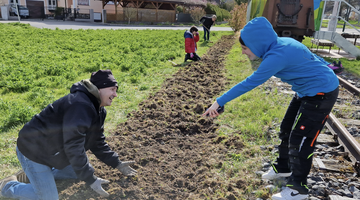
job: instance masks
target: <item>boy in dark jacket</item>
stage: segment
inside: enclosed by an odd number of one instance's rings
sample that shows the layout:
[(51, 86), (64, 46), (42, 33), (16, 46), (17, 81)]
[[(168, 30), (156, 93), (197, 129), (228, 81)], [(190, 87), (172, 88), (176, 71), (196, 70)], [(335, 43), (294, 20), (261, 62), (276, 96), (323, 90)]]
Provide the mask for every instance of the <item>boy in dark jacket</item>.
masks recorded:
[(136, 171), (129, 166), (134, 161), (122, 162), (118, 159), (118, 154), (112, 151), (105, 141), (104, 130), (104, 123), (106, 116), (106, 111), (104, 106), (110, 106), (113, 99), (117, 96), (116, 92), (118, 88), (117, 82), (112, 74), (110, 70), (100, 70), (91, 74), (90, 80), (83, 80), (74, 84), (71, 88), (69, 94), (48, 105), (46, 108), (32, 118), (30, 122), (26, 123), (19, 133), (16, 150), (19, 161), (30, 182), (29, 184), (18, 182), (16, 176), (11, 176), (0, 181), (0, 195), (8, 198), (27, 199), (38, 199), (55, 200), (59, 199), (57, 190), (55, 180), (60, 179), (79, 179), (84, 181), (97, 193), (105, 197), (110, 195), (102, 188), (101, 184), (110, 182), (94, 176), (94, 169), (89, 162), (86, 151), (91, 150), (94, 155), (103, 162), (111, 167), (119, 169), (124, 175), (128, 176), (135, 175)]
[(208, 41), (209, 42), (210, 29), (212, 25), (214, 25), (217, 18), (216, 15), (214, 15), (210, 18), (211, 17), (203, 17), (200, 19), (200, 23), (202, 24), (204, 32), (204, 41)]
[(189, 31), (185, 31), (184, 35), (185, 41), (185, 52), (187, 53), (185, 56), (185, 62), (189, 59), (195, 61), (197, 61), (201, 59), (196, 53), (197, 48), (197, 44), (196, 44), (199, 40), (199, 35), (197, 27), (193, 26), (192, 26)]

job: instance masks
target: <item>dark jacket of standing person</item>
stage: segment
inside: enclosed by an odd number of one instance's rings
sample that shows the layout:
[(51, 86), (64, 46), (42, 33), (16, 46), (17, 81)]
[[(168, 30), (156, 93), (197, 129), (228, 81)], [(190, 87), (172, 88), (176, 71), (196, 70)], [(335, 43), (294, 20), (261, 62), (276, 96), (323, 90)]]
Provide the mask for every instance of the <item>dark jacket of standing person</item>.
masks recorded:
[(200, 20), (200, 21), (203, 25), (204, 26), (208, 29), (212, 28), (210, 27), (212, 26), (216, 23), (214, 22), (212, 17), (202, 17)]

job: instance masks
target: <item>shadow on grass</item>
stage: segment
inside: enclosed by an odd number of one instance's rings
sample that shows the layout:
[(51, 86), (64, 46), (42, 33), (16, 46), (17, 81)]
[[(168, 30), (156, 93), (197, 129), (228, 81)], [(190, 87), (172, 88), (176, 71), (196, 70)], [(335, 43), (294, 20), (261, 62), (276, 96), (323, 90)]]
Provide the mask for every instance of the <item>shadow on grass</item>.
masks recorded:
[(210, 47), (211, 46), (209, 42), (205, 41), (204, 41), (200, 43), (198, 43), (200, 47)]

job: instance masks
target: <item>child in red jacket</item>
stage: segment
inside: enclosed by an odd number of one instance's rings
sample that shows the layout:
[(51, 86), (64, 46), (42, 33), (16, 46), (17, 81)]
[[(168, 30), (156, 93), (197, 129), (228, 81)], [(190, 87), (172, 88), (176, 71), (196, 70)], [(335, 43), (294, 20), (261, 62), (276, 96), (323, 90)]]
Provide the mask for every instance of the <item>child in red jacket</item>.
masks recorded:
[(195, 53), (197, 49), (197, 44), (196, 44), (199, 40), (199, 35), (198, 30), (196, 26), (192, 26), (189, 31), (185, 31), (184, 35), (185, 39), (185, 52), (187, 53), (185, 56), (185, 62), (189, 59), (195, 61), (202, 59)]

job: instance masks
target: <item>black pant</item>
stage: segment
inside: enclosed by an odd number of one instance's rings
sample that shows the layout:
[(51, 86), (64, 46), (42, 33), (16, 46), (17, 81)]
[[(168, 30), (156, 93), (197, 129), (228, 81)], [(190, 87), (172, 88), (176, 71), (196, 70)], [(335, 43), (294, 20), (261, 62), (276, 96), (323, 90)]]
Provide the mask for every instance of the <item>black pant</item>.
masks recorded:
[(293, 172), (289, 180), (300, 183), (306, 184), (306, 178), (310, 171), (312, 163), (313, 153), (318, 135), (322, 129), (336, 101), (339, 90), (338, 88), (333, 91), (328, 93), (320, 93), (313, 97), (307, 97), (299, 98), (296, 94), (292, 99), (280, 127), (280, 132), (279, 136), (282, 141), (279, 147), (279, 156), (277, 159), (277, 167), (278, 172)]
[(201, 58), (195, 53), (193, 53), (193, 58), (190, 57), (190, 53), (187, 53), (185, 56), (185, 61), (183, 62), (185, 62), (189, 59), (195, 61), (201, 60)]

